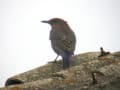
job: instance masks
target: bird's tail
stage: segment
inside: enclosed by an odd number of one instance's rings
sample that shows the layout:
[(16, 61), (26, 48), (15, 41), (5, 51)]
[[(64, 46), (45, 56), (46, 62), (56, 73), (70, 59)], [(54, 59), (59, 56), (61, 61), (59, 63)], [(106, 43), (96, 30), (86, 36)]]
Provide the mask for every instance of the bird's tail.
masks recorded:
[(68, 54), (67, 52), (67, 54), (63, 56), (63, 69), (69, 68), (70, 66), (71, 61), (73, 61), (73, 54)]

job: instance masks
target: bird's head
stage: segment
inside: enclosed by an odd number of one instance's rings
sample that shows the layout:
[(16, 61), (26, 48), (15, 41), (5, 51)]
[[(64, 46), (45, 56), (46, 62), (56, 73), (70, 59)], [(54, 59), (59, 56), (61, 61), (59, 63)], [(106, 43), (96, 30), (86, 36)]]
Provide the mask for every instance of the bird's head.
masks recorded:
[(67, 22), (62, 19), (58, 18), (53, 18), (47, 21), (46, 20), (42, 21), (41, 22), (50, 24), (51, 26), (54, 25), (58, 25), (66, 23)]

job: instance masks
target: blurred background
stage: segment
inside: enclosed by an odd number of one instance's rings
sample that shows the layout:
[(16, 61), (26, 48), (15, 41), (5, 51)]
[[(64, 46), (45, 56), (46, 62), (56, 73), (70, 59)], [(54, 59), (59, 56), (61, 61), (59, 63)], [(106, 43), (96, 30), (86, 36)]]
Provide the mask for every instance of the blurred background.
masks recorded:
[(40, 21), (44, 20), (48, 20), (55, 17), (61, 18), (67, 21), (70, 26), (75, 33), (77, 38), (77, 44), (75, 54), (77, 54), (94, 51), (98, 51), (101, 46), (107, 51), (113, 52), (118, 51), (120, 51), (120, 40), (119, 42), (120, 36), (120, 0), (0, 0), (0, 87), (4, 86), (5, 80), (10, 77), (14, 75), (19, 74), (24, 72), (35, 68), (45, 64), (49, 62), (47, 61), (53, 61), (56, 56), (51, 47), (49, 39), (49, 33), (51, 28), (49, 25), (41, 23)]

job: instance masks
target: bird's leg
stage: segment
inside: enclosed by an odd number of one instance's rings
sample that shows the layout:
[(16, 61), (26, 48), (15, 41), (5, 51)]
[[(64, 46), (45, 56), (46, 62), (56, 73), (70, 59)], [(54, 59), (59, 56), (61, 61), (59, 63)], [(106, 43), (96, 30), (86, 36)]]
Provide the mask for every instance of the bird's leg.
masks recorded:
[(53, 60), (55, 61), (51, 61), (48, 63), (56, 63), (57, 62), (57, 58), (60, 56), (58, 54), (55, 59)]
[(56, 62), (58, 57), (60, 56), (58, 55), (57, 55), (54, 61), (55, 62)]

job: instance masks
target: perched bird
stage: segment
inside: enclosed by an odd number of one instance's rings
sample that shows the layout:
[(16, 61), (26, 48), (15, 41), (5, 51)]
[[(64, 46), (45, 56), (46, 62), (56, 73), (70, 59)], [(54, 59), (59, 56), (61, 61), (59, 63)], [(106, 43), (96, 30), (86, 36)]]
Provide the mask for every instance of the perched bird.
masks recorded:
[(53, 49), (57, 54), (57, 55), (56, 59), (58, 56), (62, 56), (63, 62), (63, 67), (64, 69), (69, 68), (70, 64), (70, 61), (73, 59), (75, 47), (76, 45), (76, 38), (74, 33), (71, 29), (67, 23), (67, 22), (62, 19), (58, 18), (53, 18), (47, 21), (42, 21), (43, 23), (47, 23), (51, 25), (51, 29), (50, 34), (51, 45)]

